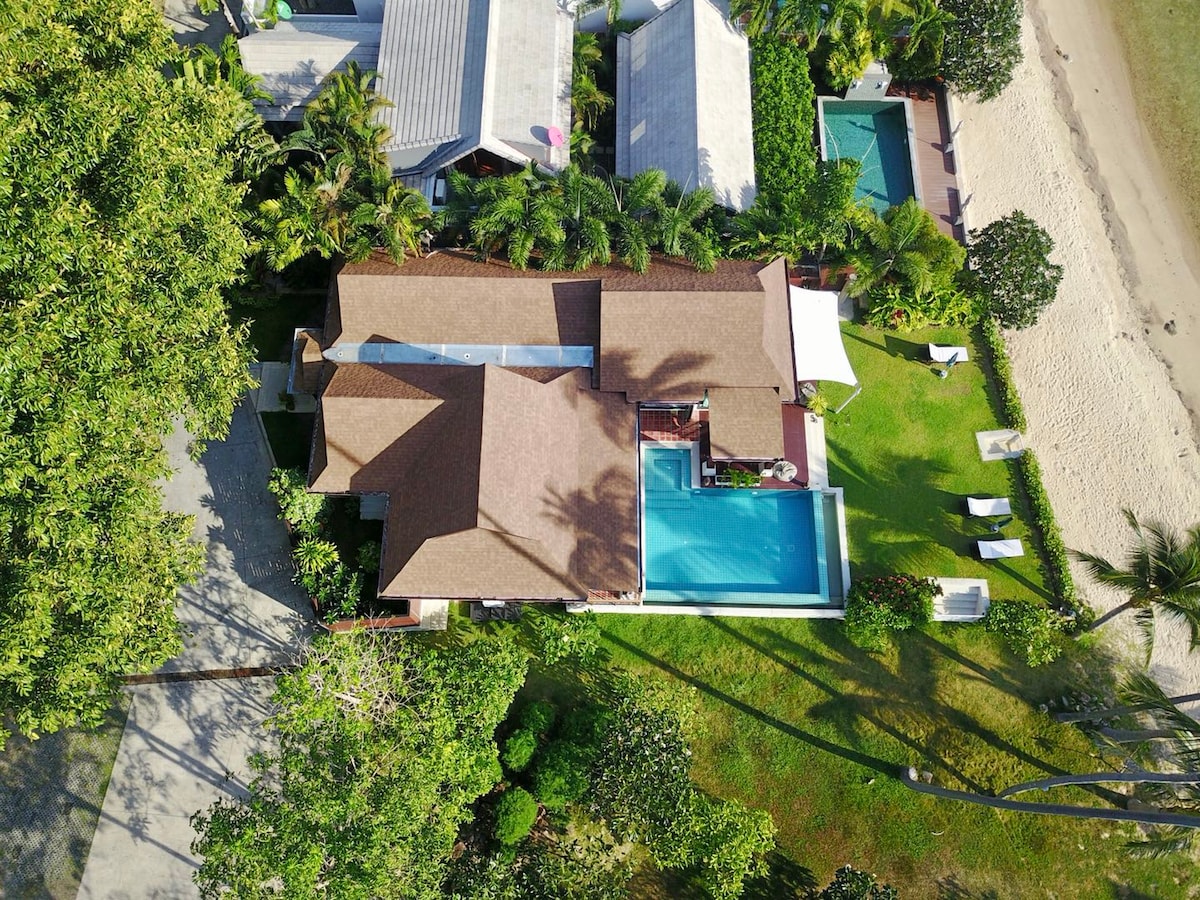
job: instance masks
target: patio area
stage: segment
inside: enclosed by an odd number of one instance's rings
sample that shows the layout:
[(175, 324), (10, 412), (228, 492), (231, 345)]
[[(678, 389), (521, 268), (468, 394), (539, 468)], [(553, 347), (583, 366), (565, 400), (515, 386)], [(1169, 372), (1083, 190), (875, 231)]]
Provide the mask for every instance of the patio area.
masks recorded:
[(912, 101), (913, 124), (916, 138), (916, 150), (922, 194), (922, 204), (934, 217), (941, 231), (961, 242), (966, 239), (961, 220), (961, 197), (944, 94), (940, 89), (935, 91), (927, 88), (901, 88), (894, 85), (888, 92), (889, 96), (906, 97)]

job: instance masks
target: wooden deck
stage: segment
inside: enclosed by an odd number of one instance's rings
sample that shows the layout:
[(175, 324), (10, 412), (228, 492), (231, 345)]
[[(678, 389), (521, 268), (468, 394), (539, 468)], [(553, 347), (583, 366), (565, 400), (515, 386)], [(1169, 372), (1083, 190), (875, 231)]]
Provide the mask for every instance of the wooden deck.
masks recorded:
[(926, 90), (908, 92), (901, 90), (889, 91), (889, 95), (907, 96), (912, 102), (917, 157), (923, 205), (935, 218), (942, 232), (962, 242), (966, 238), (959, 220), (961, 215), (961, 201), (953, 152), (945, 152), (951, 141), (943, 91), (939, 90), (931, 94)]

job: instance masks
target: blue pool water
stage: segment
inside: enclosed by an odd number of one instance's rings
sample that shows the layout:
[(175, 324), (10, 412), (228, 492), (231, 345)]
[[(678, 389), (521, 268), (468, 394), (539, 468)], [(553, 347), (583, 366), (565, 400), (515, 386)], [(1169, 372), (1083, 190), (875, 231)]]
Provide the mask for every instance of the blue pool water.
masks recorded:
[(645, 598), (647, 602), (737, 603), (747, 605), (820, 605), (829, 603), (829, 576), (825, 553), (826, 538), (821, 495), (815, 492), (753, 489), (699, 488), (691, 487), (691, 455), (687, 448), (646, 447), (644, 454), (645, 517)]
[(914, 195), (914, 185), (905, 111), (903, 102), (873, 101), (822, 101), (825, 152), (828, 159), (854, 158), (862, 161), (862, 171), (857, 186), (856, 197), (867, 201), (880, 213)]

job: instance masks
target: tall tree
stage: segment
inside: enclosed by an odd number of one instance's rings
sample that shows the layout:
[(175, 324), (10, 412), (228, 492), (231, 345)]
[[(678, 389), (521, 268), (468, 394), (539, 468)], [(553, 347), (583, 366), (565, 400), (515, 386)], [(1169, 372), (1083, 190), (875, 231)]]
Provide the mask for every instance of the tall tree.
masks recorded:
[(1002, 326), (1019, 329), (1035, 325), (1042, 312), (1054, 301), (1063, 275), (1063, 268), (1049, 260), (1054, 245), (1050, 235), (1024, 212), (1017, 210), (979, 230), (973, 230), (968, 250), (971, 263), (968, 282), (982, 299), (987, 309)]
[(1159, 522), (1141, 522), (1131, 510), (1123, 509), (1123, 514), (1134, 535), (1124, 566), (1117, 566), (1097, 554), (1072, 551), (1072, 555), (1082, 563), (1093, 578), (1126, 594), (1129, 599), (1095, 621), (1090, 630), (1096, 628), (1122, 613), (1133, 609), (1136, 623), (1141, 631), (1147, 659), (1152, 652), (1157, 614), (1184, 624), (1189, 628), (1192, 650), (1200, 645), (1200, 525), (1183, 535)]
[(199, 564), (187, 519), (163, 511), (156, 481), (168, 472), (160, 438), (179, 415), (202, 441), (224, 435), (235, 404), (250, 382), (244, 332), (231, 328), (220, 291), (239, 276), (248, 249), (239, 209), (243, 195), (235, 149), (253, 113), (243, 93), (224, 79), (168, 78), (164, 73), (180, 54), (153, 5), (137, 0), (102, 0), (84, 5), (56, 1), (9, 0), (4, 9), (5, 40), (0, 43), (0, 220), (0, 326), (6, 338), (0, 362), (0, 703), (26, 735), (99, 720), (122, 674), (153, 669), (180, 647), (174, 607), (176, 588)]
[(854, 296), (862, 296), (881, 284), (894, 283), (918, 296), (926, 295), (938, 288), (947, 286), (963, 267), (966, 251), (953, 239), (941, 233), (931, 215), (911, 197), (866, 225), (864, 245), (848, 255), (856, 268), (857, 277), (849, 292)]
[(252, 760), (257, 773), (246, 800), (222, 801), (192, 817), (198, 836), (192, 851), (204, 859), (194, 878), (205, 897), (257, 898), (270, 895), (297, 897), (439, 898), (459, 829), (472, 818), (471, 805), (502, 778), (494, 736), (526, 674), (526, 655), (508, 640), (492, 639), (441, 649), (410, 636), (354, 633), (317, 637), (298, 671), (281, 677), (275, 699), (281, 711), (268, 723), (279, 748)]
[(946, 82), (954, 91), (986, 101), (995, 98), (1011, 83), (1016, 66), (1022, 61), (1021, 32), (1022, 0), (940, 0), (940, 7), (954, 17), (946, 32), (941, 69)]

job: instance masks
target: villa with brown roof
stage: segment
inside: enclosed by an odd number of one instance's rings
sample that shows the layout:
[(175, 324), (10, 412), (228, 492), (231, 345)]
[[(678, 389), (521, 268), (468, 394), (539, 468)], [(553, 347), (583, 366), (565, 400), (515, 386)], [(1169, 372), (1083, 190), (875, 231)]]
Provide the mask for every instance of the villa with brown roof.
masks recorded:
[[(786, 264), (722, 260), (714, 274), (702, 274), (674, 260), (656, 259), (646, 276), (615, 266), (574, 273), (518, 271), (498, 262), (480, 263), (459, 252), (443, 251), (396, 266), (380, 258), (341, 267), (331, 287), (325, 330), (298, 343), (293, 383), (318, 386), (319, 401), (310, 468), (311, 491), (376, 498), (386, 504), (379, 596), (408, 602), (411, 624), (420, 627), (450, 600), (638, 604), (656, 599), (647, 552), (657, 550), (647, 517), (667, 499), (646, 500), (651, 451), (685, 452), (695, 458), (678, 488), (706, 497), (724, 493), (722, 472), (737, 468), (757, 475), (805, 442), (797, 389)], [(828, 605), (831, 586), (814, 578), (810, 590), (780, 593)], [(808, 488), (807, 478), (775, 484), (768, 475), (756, 496)]]

